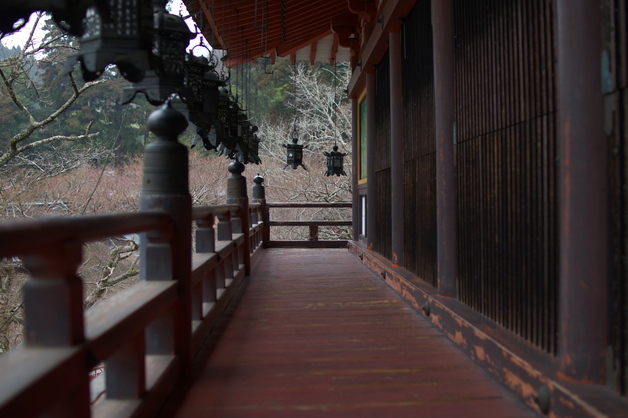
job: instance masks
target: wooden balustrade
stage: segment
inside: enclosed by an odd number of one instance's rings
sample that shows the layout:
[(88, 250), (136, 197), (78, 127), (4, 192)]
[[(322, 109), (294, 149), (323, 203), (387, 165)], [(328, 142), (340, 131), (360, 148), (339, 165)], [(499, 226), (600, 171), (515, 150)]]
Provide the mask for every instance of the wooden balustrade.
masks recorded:
[[(243, 216), (239, 205), (224, 206), (193, 208), (192, 218), (196, 223), (195, 248), (190, 265), (192, 303), (191, 324), (174, 324), (178, 319), (172, 309), (180, 302), (179, 283), (172, 279), (172, 247), (177, 246), (173, 232), (174, 219), (165, 212), (141, 211), (137, 213), (44, 219), (0, 225), (0, 257), (24, 256), (25, 265), (32, 274), (24, 289), (26, 315), (25, 344), (0, 357), (0, 416), (36, 416), (46, 413), (52, 416), (130, 416), (138, 412), (150, 414), (158, 410), (180, 375), (182, 358), (174, 353), (175, 328), (192, 329), (192, 357), (196, 352), (245, 275), (243, 248), (247, 239), (254, 254), (260, 251), (262, 225), (255, 217)], [(83, 312), (82, 284), (76, 273), (82, 258), (82, 244), (140, 232), (147, 232), (160, 244), (145, 256), (151, 258), (142, 264), (151, 267), (152, 280), (143, 280)], [(106, 396), (90, 407), (90, 391), (89, 372), (102, 361), (106, 371), (91, 384), (104, 387)], [(248, 223), (241, 223), (241, 232), (233, 233), (232, 213)], [(215, 219), (219, 219), (217, 235), (214, 227)], [(251, 210), (257, 212), (260, 205), (252, 205)]]
[[(202, 344), (250, 268), (251, 251), (260, 251), (262, 226), (250, 223), (249, 208), (245, 185), (235, 204), (208, 208), (192, 208), (188, 185), (187, 149), (177, 139), (187, 126), (185, 117), (167, 105), (150, 115), (147, 126), (157, 137), (145, 150), (143, 185), (139, 213), (50, 219), (0, 225), (0, 257), (21, 256), (32, 275), (24, 287), (25, 324), (25, 344), (0, 358), (0, 416), (105, 417), (154, 416), (177, 386), (189, 379)], [(84, 311), (81, 279), (77, 272), (82, 260), (83, 243), (140, 232), (140, 282)], [(105, 363), (104, 372), (90, 383), (89, 374), (93, 367)], [(192, 250), (193, 221), (197, 223), (196, 248)]]
[[(201, 347), (264, 246), (269, 244), (269, 207), (351, 207), (351, 203), (331, 204), (266, 204), (261, 177), (256, 177), (252, 205), (247, 198), (243, 164), (235, 162), (229, 166), (227, 205), (192, 208), (188, 187), (187, 149), (176, 140), (188, 124), (183, 116), (167, 105), (150, 115), (148, 126), (157, 139), (146, 147), (140, 211), (135, 213), (42, 219), (0, 225), (0, 258), (23, 257), (25, 267), (33, 274), (24, 286), (25, 344), (0, 357), (0, 416), (105, 417), (155, 416), (173, 391), (191, 376), (194, 362), (200, 361)], [(78, 275), (83, 244), (140, 232), (140, 281), (84, 311), (82, 281)], [(90, 382), (89, 373), (103, 362), (104, 372)], [(352, 225), (349, 220), (325, 224)], [(336, 241), (334, 246), (346, 245), (346, 241)], [(313, 229), (324, 224), (310, 222)]]
[[(348, 240), (329, 240), (327, 241), (319, 240), (319, 227), (330, 227), (353, 226), (352, 219), (344, 220), (300, 220), (278, 221), (270, 221), (269, 209), (274, 208), (319, 208), (323, 209), (340, 208), (352, 208), (352, 202), (289, 202), (267, 203), (263, 202), (262, 206), (265, 211), (264, 223), (266, 230), (264, 245), (271, 248), (282, 247), (324, 248), (339, 248), (346, 247)], [(309, 227), (309, 235), (307, 241), (282, 241), (270, 239), (270, 227)]]

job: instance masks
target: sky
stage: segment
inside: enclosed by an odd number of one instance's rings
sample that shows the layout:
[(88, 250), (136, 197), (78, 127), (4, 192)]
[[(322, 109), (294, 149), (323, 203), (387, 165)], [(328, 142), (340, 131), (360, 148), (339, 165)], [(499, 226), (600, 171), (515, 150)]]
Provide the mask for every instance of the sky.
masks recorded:
[[(32, 25), (35, 19), (32, 15), (28, 23), (24, 28), (17, 32), (3, 37), (1, 41), (3, 45), (10, 48), (13, 47), (18, 46), (22, 47), (25, 42), (32, 27)], [(185, 6), (182, 2), (182, 0), (171, 0), (171, 13), (180, 15), (187, 16), (188, 12)], [(186, 19), (186, 22), (191, 31), (197, 31), (192, 20), (193, 19)], [(42, 38), (41, 31), (37, 31), (35, 36), (37, 40)], [(191, 42), (191, 47), (198, 43), (198, 39), (196, 39)]]

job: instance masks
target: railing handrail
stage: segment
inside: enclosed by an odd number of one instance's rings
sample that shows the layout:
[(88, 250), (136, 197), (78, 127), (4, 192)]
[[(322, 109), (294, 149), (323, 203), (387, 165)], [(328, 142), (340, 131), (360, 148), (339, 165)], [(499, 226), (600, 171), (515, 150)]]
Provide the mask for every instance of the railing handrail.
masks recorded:
[[(353, 208), (352, 202), (265, 202), (265, 224), (264, 245), (267, 247), (295, 247), (318, 248), (338, 248), (346, 246), (348, 240), (325, 240), (319, 241), (319, 227), (337, 227), (352, 226), (353, 223), (351, 219), (341, 220), (321, 220), (317, 219), (305, 220), (291, 220), (271, 221), (269, 213), (270, 209), (285, 208), (317, 208), (324, 209)], [(283, 241), (270, 239), (270, 227), (309, 227), (309, 235), (307, 240), (291, 240)]]
[[(79, 340), (59, 344), (25, 344), (0, 357), (0, 415), (38, 415), (52, 406), (55, 400), (68, 399), (68, 393), (88, 393), (90, 368), (105, 360), (109, 375), (96, 378), (107, 382), (107, 397), (112, 396), (113, 402), (106, 398), (98, 402), (92, 411), (95, 416), (110, 416), (124, 400), (113, 394), (119, 386), (122, 393), (135, 390), (138, 397), (129, 399), (129, 410), (153, 411), (163, 403), (163, 394), (171, 391), (181, 370), (181, 361), (176, 354), (156, 355), (136, 341), (138, 334), (143, 335), (146, 327), (174, 309), (181, 297), (178, 279), (167, 274), (155, 281), (141, 281), (87, 310), (82, 309), (83, 300), (80, 294), (62, 306), (74, 306), (71, 324), (79, 327)], [(76, 277), (72, 271), (77, 265), (76, 250), (80, 258), (81, 244), (142, 232), (154, 235), (157, 230), (160, 238), (176, 246), (172, 214), (161, 210), (144, 210), (139, 212), (69, 217), (54, 217), (0, 224), (0, 257), (20, 256), (43, 257), (37, 266), (37, 274), (45, 273), (39, 281), (66, 287), (65, 277)], [(197, 222), (216, 216), (221, 222), (214, 228), (222, 230), (222, 240), (210, 230), (214, 230), (213, 224), (199, 223), (196, 241), (211, 239), (215, 244), (213, 253), (196, 249), (190, 261), (192, 284), (192, 323), (182, 328), (193, 328), (191, 355), (197, 352), (207, 333), (215, 324), (247, 271), (247, 249), (257, 256), (262, 242), (263, 221), (256, 216), (252, 224), (240, 222), (249, 218), (240, 212), (247, 205), (230, 204), (210, 207), (193, 207), (192, 211)], [(66, 385), (48, 385), (52, 376), (64, 376), (73, 375)], [(85, 407), (89, 408), (89, 400), (80, 395), (76, 399), (79, 415), (85, 415)], [(137, 368), (136, 374), (144, 377), (128, 384), (128, 371), (119, 369), (120, 365), (130, 369)], [(25, 399), (47, 399), (51, 402), (25, 405)], [(249, 206), (249, 212), (258, 212), (259, 204)], [(241, 232), (231, 232), (232, 223), (240, 228)], [(58, 315), (54, 308), (50, 311), (41, 306), (50, 315)], [(50, 267), (59, 277), (44, 272)], [(139, 360), (129, 366), (128, 359)], [(45, 257), (52, 250), (53, 258)], [(67, 261), (63, 254), (71, 255)], [(29, 281), (36, 279), (35, 272)]]
[(336, 208), (350, 208), (354, 205), (350, 202), (266, 202), (267, 206), (273, 208)]
[(205, 218), (211, 215), (216, 216), (222, 215), (228, 212), (238, 210), (239, 206), (236, 204), (226, 204), (222, 205), (209, 206), (195, 207), (192, 208), (192, 220), (197, 220)]
[(167, 234), (171, 233), (172, 219), (170, 213), (155, 210), (149, 211), (95, 215), (71, 216), (66, 217), (56, 216), (32, 220), (22, 220), (4, 224), (0, 224), (0, 236), (11, 236), (11, 239), (0, 239), (0, 257), (22, 256), (39, 252), (59, 242), (75, 241), (85, 243), (151, 230), (159, 230)]

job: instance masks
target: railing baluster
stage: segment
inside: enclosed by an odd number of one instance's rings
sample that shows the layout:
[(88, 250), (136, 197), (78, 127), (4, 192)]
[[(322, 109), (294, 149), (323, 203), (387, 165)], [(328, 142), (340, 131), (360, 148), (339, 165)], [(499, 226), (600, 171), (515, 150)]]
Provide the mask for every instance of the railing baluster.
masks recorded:
[[(215, 252), (215, 232), (213, 227), (215, 220), (214, 215), (210, 214), (207, 218), (196, 220), (197, 227), (196, 234), (196, 253), (211, 253)], [(204, 315), (202, 303), (209, 303), (211, 304), (216, 302), (216, 271), (215, 269), (203, 277), (201, 284), (202, 287), (200, 298), (201, 303), (199, 308), (201, 309), (201, 315)], [(196, 313), (196, 307), (194, 307), (195, 311)]]
[(309, 241), (318, 241), (318, 226), (316, 225), (309, 225)]
[(82, 282), (76, 272), (82, 260), (82, 248), (80, 243), (74, 242), (70, 242), (49, 247), (46, 252), (25, 257), (24, 262), (25, 267), (32, 273), (32, 277), (26, 283), (24, 287), (25, 320), (25, 334), (26, 344), (30, 346), (49, 347), (69, 347), (80, 343), (84, 340), (83, 316)]
[[(221, 241), (232, 241), (232, 232), (231, 215), (230, 211), (228, 211), (218, 216), (219, 221), (217, 226), (218, 240)], [(233, 268), (232, 253), (222, 261), (222, 269), (218, 268), (217, 279), (217, 288), (221, 289), (226, 287), (226, 281), (233, 278)]]
[(146, 391), (145, 374), (145, 351), (144, 336), (140, 334), (133, 339), (123, 344), (118, 351), (105, 362), (105, 375), (107, 392), (106, 395), (108, 399), (132, 399), (141, 398)]
[(196, 221), (197, 228), (196, 233), (196, 253), (211, 253), (215, 252), (215, 232), (213, 227), (214, 223), (214, 216), (210, 214), (206, 219), (200, 219)]
[[(24, 266), (33, 274), (24, 286), (25, 332), (25, 346), (30, 347), (43, 347), (52, 348), (76, 346), (84, 341), (84, 326), (82, 281), (77, 275), (77, 270), (82, 260), (82, 245), (78, 242), (67, 242), (48, 247), (45, 252), (24, 257)], [(82, 374), (78, 378), (78, 384), (72, 397), (60, 400), (55, 407), (48, 411), (50, 417), (77, 416), (89, 416), (90, 412), (89, 383), (87, 365), (85, 360), (85, 369), (77, 372)]]

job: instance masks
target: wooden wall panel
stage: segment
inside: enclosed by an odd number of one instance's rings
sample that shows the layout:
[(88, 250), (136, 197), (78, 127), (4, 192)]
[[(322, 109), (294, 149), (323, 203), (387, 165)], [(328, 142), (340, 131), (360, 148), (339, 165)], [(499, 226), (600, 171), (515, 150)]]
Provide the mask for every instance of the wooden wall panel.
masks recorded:
[(433, 45), (431, 25), (431, 1), (422, 1), (417, 4), (405, 20), (402, 31), (403, 61), (402, 67), (403, 81), (405, 183), (404, 188), (406, 206), (405, 210), (404, 267), (432, 285), (436, 287), (436, 190), (434, 88), (433, 65)]
[(391, 142), (390, 131), (390, 73), (388, 52), (378, 65), (375, 74), (375, 142), (374, 146), (375, 152), (374, 156), (377, 208), (376, 214), (377, 224), (377, 242), (374, 249), (384, 256), (390, 259), (392, 255), (391, 218), (391, 197), (390, 146)]
[(556, 116), (555, 95), (554, 0), (517, 0), (506, 2), (495, 0), (454, 0), (456, 104), (456, 157), (459, 197), (459, 253), (460, 271), (458, 289), (462, 301), (534, 344), (551, 353), (556, 353), (558, 265), (556, 178), (557, 173), (555, 120)]
[(609, 386), (625, 396), (628, 391), (628, 51), (628, 0), (603, 0), (604, 29), (603, 34), (604, 45), (603, 66), (603, 91), (605, 95), (606, 131), (609, 141), (610, 163), (610, 245), (611, 256), (609, 300), (610, 304), (610, 353), (612, 368), (608, 377)]

